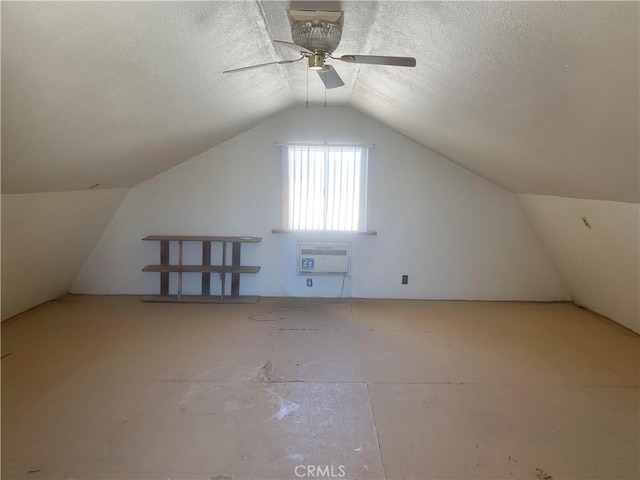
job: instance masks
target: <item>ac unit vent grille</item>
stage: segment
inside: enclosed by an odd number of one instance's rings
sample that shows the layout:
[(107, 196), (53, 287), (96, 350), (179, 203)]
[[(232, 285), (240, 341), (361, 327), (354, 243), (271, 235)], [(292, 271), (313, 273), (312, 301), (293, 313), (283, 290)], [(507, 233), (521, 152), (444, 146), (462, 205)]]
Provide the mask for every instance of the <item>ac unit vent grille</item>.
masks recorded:
[(341, 250), (321, 249), (302, 249), (300, 253), (307, 255), (340, 255), (345, 256), (348, 254), (347, 250)]

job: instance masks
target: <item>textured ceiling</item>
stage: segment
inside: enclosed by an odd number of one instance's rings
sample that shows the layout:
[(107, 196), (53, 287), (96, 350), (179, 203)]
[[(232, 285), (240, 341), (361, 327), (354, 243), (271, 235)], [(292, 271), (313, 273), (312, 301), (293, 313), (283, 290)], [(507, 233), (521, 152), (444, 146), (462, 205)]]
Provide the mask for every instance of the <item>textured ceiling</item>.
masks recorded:
[(106, 188), (133, 186), (245, 130), (276, 111), (293, 104), (291, 90), (278, 67), (231, 76), (220, 73), (231, 64), (277, 60), (258, 5), (253, 2), (2, 2), (2, 185), (4, 193), (85, 189), (99, 182)]
[[(640, 200), (639, 4), (635, 2), (325, 2), (346, 12), (343, 39), (336, 54), (369, 54), (415, 56), (419, 65), (413, 69), (333, 63), (347, 86), (326, 92), (329, 104), (349, 104), (510, 191), (636, 202)], [(4, 193), (85, 189), (99, 182), (105, 188), (132, 186), (231, 137), (284, 108), (307, 100), (307, 69), (301, 63), (223, 75), (221, 70), (296, 57), (296, 52), (273, 46), (271, 39), (291, 40), (286, 12), (288, 7), (322, 8), (322, 2), (215, 2), (2, 2), (2, 188)], [(315, 104), (323, 102), (325, 90), (315, 72), (309, 72), (309, 99)]]

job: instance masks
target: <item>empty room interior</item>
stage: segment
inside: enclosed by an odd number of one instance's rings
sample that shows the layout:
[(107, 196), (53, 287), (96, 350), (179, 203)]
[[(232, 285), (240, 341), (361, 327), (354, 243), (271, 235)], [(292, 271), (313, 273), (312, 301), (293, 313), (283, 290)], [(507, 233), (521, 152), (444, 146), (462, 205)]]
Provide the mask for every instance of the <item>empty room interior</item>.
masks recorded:
[(238, 480), (637, 479), (640, 471), (640, 2), (546, 2), (298, 1), (240, 0), (189, 2), (1, 2), (1, 477), (8, 479), (181, 479)]

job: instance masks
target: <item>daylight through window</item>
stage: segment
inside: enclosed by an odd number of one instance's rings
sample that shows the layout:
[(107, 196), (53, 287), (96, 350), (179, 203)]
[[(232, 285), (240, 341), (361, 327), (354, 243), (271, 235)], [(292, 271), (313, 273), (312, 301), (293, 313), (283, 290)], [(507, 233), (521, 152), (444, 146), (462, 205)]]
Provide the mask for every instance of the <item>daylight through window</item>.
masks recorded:
[(290, 146), (285, 146), (286, 152), (286, 228), (290, 230), (351, 231), (363, 231), (365, 227), (367, 158), (368, 148), (359, 146)]

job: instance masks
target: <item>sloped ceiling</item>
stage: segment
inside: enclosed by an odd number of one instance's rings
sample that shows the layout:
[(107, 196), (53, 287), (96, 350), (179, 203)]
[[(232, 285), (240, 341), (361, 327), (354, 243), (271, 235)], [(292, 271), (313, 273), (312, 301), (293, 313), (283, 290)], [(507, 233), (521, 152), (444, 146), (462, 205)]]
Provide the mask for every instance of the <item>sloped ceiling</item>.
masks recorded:
[[(334, 63), (347, 86), (326, 92), (329, 106), (344, 103), (364, 112), (409, 137), (513, 192), (640, 202), (639, 77), (640, 66), (639, 9), (638, 2), (357, 2), (293, 2), (293, 7), (345, 10), (344, 36), (336, 54), (370, 54), (415, 56), (419, 65), (412, 69)], [(286, 12), (292, 3), (268, 1), (202, 2), (2, 2), (2, 191), (8, 193), (85, 189), (99, 182), (102, 188), (129, 187), (218, 144), (279, 111), (307, 100), (307, 71), (302, 62), (225, 75), (221, 70), (296, 57), (295, 52), (273, 46), (271, 39), (291, 40)], [(321, 105), (326, 95), (318, 76), (309, 71), (308, 97), (313, 105)]]

